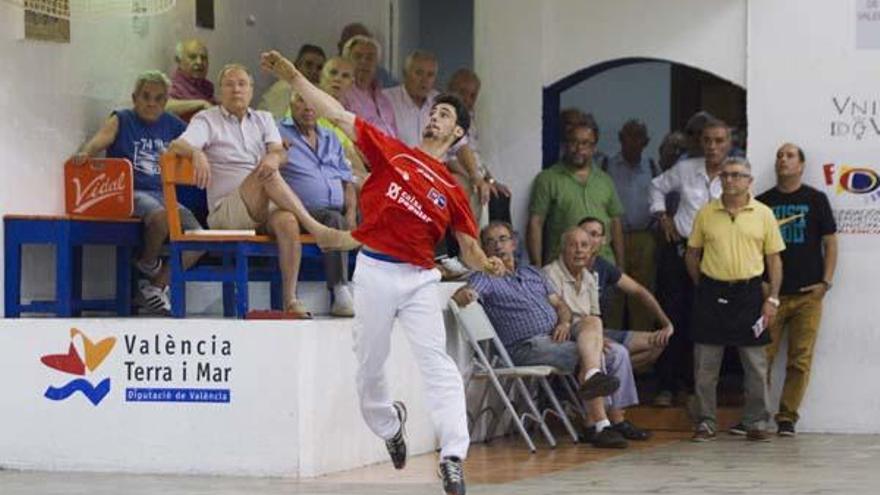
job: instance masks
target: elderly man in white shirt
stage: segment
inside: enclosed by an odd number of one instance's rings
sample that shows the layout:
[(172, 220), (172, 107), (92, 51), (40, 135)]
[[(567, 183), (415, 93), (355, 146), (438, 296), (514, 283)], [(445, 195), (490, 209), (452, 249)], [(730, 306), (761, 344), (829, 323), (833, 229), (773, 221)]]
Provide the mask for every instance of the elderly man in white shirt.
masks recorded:
[[(664, 308), (678, 330), (657, 363), (659, 382), (655, 405), (671, 406), (673, 395), (681, 384), (692, 386), (692, 343), (687, 339), (691, 308), (693, 300), (693, 287), (684, 264), (684, 253), (687, 239), (690, 235), (697, 212), (712, 199), (719, 198), (722, 192), (719, 174), (723, 161), (731, 151), (731, 130), (723, 121), (713, 118), (708, 120), (702, 130), (701, 141), (704, 156), (683, 160), (651, 181), (651, 213), (658, 218), (663, 237), (670, 246), (660, 248), (661, 252), (670, 253), (669, 258), (657, 263), (662, 270), (657, 277), (657, 292), (661, 295)], [(681, 200), (673, 218), (666, 213), (666, 194), (677, 193)]]
[(192, 158), (197, 186), (207, 189), (209, 214), (208, 223), (212, 229), (255, 229), (267, 231), (275, 237), (279, 248), (279, 262), (282, 274), (282, 285), (285, 311), (306, 317), (310, 316), (304, 305), (295, 297), (301, 254), (300, 229), (295, 212), (304, 212), (305, 208), (280, 175), (278, 167), (286, 162), (286, 153), (277, 127), (270, 112), (249, 109), (253, 94), (253, 79), (247, 68), (238, 64), (229, 64), (221, 70), (218, 78), (220, 87), (220, 105), (202, 111), (195, 115), (184, 133), (170, 145), (169, 151)]
[(434, 98), (440, 93), (434, 88), (438, 70), (438, 63), (434, 54), (425, 51), (417, 50), (406, 57), (403, 74), (404, 78), (403, 84), (384, 90), (385, 94), (391, 102), (397, 127), (397, 137), (409, 146), (414, 147), (420, 143), (422, 136), (422, 132), (428, 120)]

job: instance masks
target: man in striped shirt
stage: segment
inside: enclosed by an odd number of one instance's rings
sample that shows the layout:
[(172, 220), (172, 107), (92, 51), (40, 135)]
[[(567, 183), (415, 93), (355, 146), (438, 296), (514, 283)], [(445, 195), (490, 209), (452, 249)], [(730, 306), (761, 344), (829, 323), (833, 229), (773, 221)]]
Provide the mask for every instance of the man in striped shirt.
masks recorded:
[[(452, 298), (462, 307), (479, 299), (496, 332), (516, 365), (551, 365), (565, 372), (574, 372), (579, 365), (580, 396), (587, 402), (596, 433), (590, 440), (597, 447), (623, 448), (628, 444), (621, 434), (612, 428), (605, 412), (604, 397), (613, 394), (620, 386), (620, 379), (614, 375), (613, 362), (617, 362), (617, 356), (609, 357), (609, 375), (600, 370), (603, 350), (603, 339), (601, 321), (598, 317), (587, 317), (573, 323), (571, 310), (540, 270), (530, 265), (516, 263), (515, 256), (517, 241), (511, 226), (503, 222), (491, 222), (480, 234), (483, 250), (490, 256), (497, 256), (505, 264), (506, 274), (499, 277), (485, 277), (480, 273), (474, 273), (466, 286), (458, 290)], [(629, 355), (624, 355), (621, 359), (628, 361)]]

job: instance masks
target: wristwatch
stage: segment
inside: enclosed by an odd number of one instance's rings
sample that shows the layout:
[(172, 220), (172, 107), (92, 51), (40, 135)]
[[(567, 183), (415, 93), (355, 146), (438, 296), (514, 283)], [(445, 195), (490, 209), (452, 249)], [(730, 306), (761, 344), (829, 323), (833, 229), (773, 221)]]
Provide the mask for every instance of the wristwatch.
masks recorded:
[(774, 307), (778, 308), (781, 304), (779, 299), (775, 297), (769, 297), (765, 300), (774, 306)]

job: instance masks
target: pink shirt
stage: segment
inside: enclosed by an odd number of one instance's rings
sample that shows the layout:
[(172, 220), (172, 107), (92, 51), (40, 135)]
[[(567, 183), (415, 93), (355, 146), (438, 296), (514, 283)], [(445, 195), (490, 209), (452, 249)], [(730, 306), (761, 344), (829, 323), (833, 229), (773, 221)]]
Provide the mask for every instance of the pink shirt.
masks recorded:
[(359, 89), (354, 83), (343, 96), (341, 100), (346, 109), (352, 112), (384, 133), (393, 137), (397, 137), (397, 130), (393, 106), (390, 100), (383, 94), (382, 89), (375, 79), (368, 90)]
[(434, 99), (440, 94), (437, 90), (431, 90), (426, 99), (420, 107), (416, 104), (406, 91), (403, 84), (383, 91), (384, 95), (390, 100), (394, 113), (397, 130), (397, 137), (407, 145), (411, 147), (417, 146), (421, 141), (423, 129), (429, 121)]
[(214, 86), (212, 82), (206, 79), (199, 79), (190, 77), (178, 69), (172, 74), (172, 85), (169, 91), (169, 97), (183, 100), (190, 99), (201, 99), (214, 103)]

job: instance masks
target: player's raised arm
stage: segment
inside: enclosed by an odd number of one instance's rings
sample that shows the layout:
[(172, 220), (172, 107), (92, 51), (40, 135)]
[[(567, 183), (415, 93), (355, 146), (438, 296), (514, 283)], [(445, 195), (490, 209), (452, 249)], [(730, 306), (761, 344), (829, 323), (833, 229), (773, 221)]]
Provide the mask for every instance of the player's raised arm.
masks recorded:
[(350, 138), (355, 139), (355, 133), (354, 129), (355, 115), (344, 108), (337, 100), (314, 85), (296, 68), (292, 62), (276, 51), (272, 51), (261, 53), (261, 68), (273, 73), (276, 77), (289, 83), (294, 92), (300, 94), (305, 101), (314, 106), (318, 114), (331, 120), (345, 132)]

